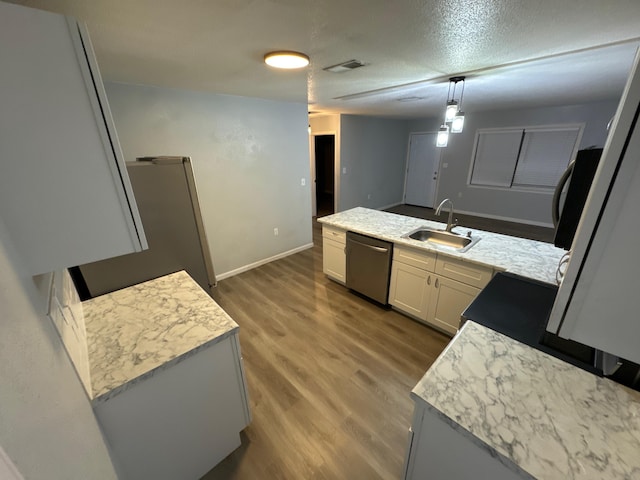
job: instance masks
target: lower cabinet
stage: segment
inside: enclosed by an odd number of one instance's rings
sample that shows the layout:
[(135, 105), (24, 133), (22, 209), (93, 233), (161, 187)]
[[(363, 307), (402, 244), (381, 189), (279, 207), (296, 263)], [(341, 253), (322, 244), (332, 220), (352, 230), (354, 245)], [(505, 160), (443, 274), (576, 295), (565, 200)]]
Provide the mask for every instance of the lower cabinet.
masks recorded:
[(423, 320), (427, 319), (432, 278), (434, 274), (428, 271), (393, 260), (389, 294), (389, 303), (400, 310), (411, 315)]
[(443, 276), (435, 276), (434, 278), (429, 300), (429, 308), (426, 321), (450, 333), (455, 334), (459, 328), (460, 324), (461, 314), (478, 294), (480, 289)]
[(217, 343), (202, 349), (185, 359), (138, 382), (133, 382), (129, 388), (94, 405), (94, 411), (109, 444), (119, 477), (125, 480), (148, 479), (176, 480), (195, 480), (203, 476), (241, 444), (240, 433), (251, 420), (241, 355), (237, 334), (233, 334)]
[(332, 279), (341, 283), (346, 283), (346, 255), (345, 251), (346, 243), (346, 231), (327, 226), (323, 226), (323, 272)]
[(450, 334), (455, 334), (459, 327), (461, 314), (486, 284), (492, 276), (491, 268), (460, 261), (440, 253), (424, 252), (396, 246), (394, 254), (390, 284), (389, 303), (399, 310), (415, 318)]
[(416, 402), (412, 424), (409, 434), (408, 446), (403, 478), (405, 480), (443, 480), (477, 478), (490, 478), (496, 480), (502, 480), (521, 479), (520, 475), (506, 466), (479, 441), (474, 441), (470, 438), (470, 434), (466, 434), (455, 428), (430, 408), (426, 408), (423, 404)]

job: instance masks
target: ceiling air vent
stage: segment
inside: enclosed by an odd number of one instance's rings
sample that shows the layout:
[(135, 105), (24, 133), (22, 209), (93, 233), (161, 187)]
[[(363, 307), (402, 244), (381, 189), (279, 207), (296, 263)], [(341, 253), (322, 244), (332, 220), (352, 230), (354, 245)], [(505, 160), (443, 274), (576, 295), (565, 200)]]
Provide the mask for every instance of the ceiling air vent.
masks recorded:
[(324, 68), (323, 70), (335, 73), (339, 73), (348, 71), (365, 66), (365, 64), (357, 60), (353, 59), (348, 61), (328, 67)]

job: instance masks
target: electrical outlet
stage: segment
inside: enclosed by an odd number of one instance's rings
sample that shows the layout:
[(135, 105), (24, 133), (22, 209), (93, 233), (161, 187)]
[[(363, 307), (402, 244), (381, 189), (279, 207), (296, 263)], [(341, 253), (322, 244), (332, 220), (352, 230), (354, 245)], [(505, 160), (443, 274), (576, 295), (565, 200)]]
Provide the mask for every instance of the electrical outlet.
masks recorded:
[(274, 229), (274, 236), (278, 236), (279, 235), (279, 231), (277, 227), (275, 228)]
[(442, 165), (442, 167), (443, 169), (448, 168), (448, 163), (446, 162), (445, 161)]
[(347, 172), (347, 168), (345, 167), (343, 167), (342, 172), (344, 174), (348, 173)]
[(371, 194), (368, 194), (367, 197), (368, 200), (371, 200)]
[(301, 180), (301, 186), (305, 186), (306, 184), (306, 180), (307, 179), (303, 178)]
[(458, 192), (458, 198), (462, 198), (463, 195), (462, 192)]

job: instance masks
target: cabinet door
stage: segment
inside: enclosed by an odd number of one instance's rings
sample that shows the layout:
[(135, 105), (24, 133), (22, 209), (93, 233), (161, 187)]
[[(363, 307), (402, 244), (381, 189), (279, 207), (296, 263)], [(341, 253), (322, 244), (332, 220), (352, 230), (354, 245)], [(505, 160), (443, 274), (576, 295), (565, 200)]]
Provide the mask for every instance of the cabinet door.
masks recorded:
[(435, 275), (419, 268), (399, 262), (393, 262), (392, 267), (389, 296), (389, 303), (404, 312), (425, 321), (427, 318), (429, 299), (429, 292), (431, 288), (431, 283), (434, 279)]
[(0, 90), (0, 154), (0, 215), (30, 273), (37, 274), (146, 249), (146, 242), (108, 106), (89, 39), (82, 34), (76, 21), (57, 14), (0, 2), (0, 63), (2, 67), (2, 82)]
[(481, 290), (479, 289), (445, 277), (436, 276), (431, 293), (429, 304), (429, 311), (427, 317), (428, 322), (450, 333), (455, 334), (459, 327), (461, 314), (478, 294)]
[(346, 283), (346, 264), (345, 245), (325, 237), (323, 240), (323, 272), (329, 277), (342, 283)]

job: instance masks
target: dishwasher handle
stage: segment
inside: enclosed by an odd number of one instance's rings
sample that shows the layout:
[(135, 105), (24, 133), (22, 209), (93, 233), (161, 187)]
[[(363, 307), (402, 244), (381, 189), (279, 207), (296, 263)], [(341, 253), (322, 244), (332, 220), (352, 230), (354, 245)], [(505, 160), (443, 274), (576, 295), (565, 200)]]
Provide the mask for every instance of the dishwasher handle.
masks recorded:
[(388, 248), (380, 247), (375, 246), (359, 242), (355, 240), (351, 239), (350, 238), (348, 242), (357, 244), (361, 246), (368, 247), (366, 248), (372, 249), (377, 252), (384, 253), (388, 252), (389, 250)]

